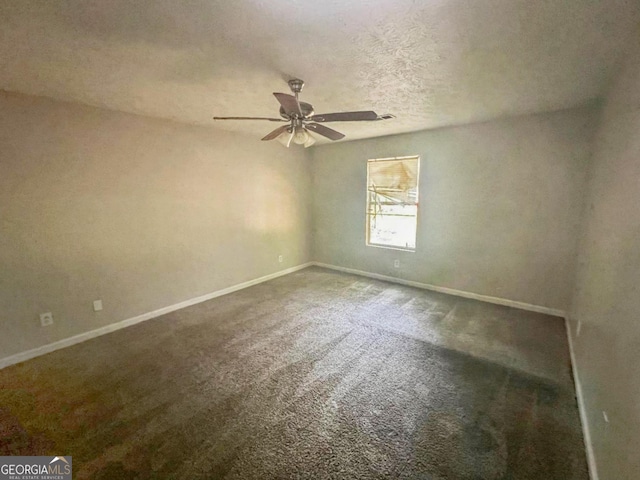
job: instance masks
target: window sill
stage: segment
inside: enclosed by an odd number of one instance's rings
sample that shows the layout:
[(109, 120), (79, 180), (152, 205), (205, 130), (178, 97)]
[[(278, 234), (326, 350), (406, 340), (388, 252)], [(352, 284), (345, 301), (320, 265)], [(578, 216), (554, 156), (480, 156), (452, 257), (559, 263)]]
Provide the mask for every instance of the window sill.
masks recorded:
[(368, 247), (372, 247), (384, 249), (400, 251), (413, 253), (417, 252), (415, 248), (406, 248), (395, 246), (391, 246), (378, 244), (366, 243), (367, 248)]

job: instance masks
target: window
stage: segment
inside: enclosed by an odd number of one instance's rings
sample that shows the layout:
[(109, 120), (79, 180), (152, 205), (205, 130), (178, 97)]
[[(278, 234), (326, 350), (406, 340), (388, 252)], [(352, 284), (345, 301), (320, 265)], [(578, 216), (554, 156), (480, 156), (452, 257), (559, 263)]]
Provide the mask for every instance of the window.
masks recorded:
[(367, 245), (395, 248), (410, 250), (415, 250), (417, 226), (418, 192), (419, 156), (403, 157), (367, 160), (367, 207), (366, 214), (367, 226), (366, 239)]

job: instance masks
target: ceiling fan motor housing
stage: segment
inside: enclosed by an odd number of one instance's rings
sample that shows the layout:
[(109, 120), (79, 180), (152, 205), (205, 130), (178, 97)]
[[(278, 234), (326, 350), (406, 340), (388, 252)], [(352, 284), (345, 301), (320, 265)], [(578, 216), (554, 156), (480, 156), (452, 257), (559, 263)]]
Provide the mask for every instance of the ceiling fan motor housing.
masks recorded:
[[(305, 118), (312, 116), (314, 113), (313, 107), (311, 104), (304, 102), (299, 102), (302, 113)], [(282, 106), (281, 106), (279, 110), (280, 115), (285, 119), (289, 120), (291, 117), (287, 114)]]

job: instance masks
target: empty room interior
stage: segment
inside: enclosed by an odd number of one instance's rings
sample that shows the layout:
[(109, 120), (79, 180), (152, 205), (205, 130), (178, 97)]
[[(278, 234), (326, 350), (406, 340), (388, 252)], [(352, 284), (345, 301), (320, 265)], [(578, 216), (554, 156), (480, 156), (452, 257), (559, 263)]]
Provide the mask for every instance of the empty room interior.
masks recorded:
[(75, 479), (304, 479), (637, 480), (640, 476), (640, 3), (636, 0), (456, 0), (192, 1), (4, 0), (0, 10), (0, 478), (16, 478), (37, 457)]

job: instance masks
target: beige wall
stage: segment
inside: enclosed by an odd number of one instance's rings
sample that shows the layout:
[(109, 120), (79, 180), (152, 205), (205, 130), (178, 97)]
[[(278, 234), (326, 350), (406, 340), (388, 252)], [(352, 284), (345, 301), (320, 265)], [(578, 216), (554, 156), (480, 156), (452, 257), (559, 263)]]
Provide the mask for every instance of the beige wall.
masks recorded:
[[(585, 226), (581, 244), (574, 302), (570, 318), (578, 376), (582, 387), (590, 431), (600, 480), (634, 480), (640, 478), (640, 173), (640, 34), (635, 39), (634, 50), (608, 96), (595, 145), (593, 171), (585, 212)], [(609, 423), (604, 420), (603, 411), (607, 412)]]
[[(567, 309), (571, 289), (577, 233), (592, 137), (599, 109), (592, 107), (552, 113), (518, 117), (478, 124), (316, 147), (313, 152), (314, 210), (314, 259), (321, 262), (556, 309)], [(413, 253), (365, 246), (366, 159), (410, 155), (421, 155), (417, 251)], [(400, 259), (400, 269), (393, 268), (394, 259)]]
[[(31, 97), (0, 93), (0, 358), (115, 322), (309, 261), (310, 174), (307, 156), (301, 149), (284, 149), (281, 145), (259, 142), (262, 125), (256, 125), (257, 133), (251, 137)], [(53, 311), (56, 324), (42, 329), (39, 324), (39, 312)], [(93, 313), (92, 300), (103, 299), (104, 311)], [(284, 262), (279, 265), (277, 255), (284, 254)]]

